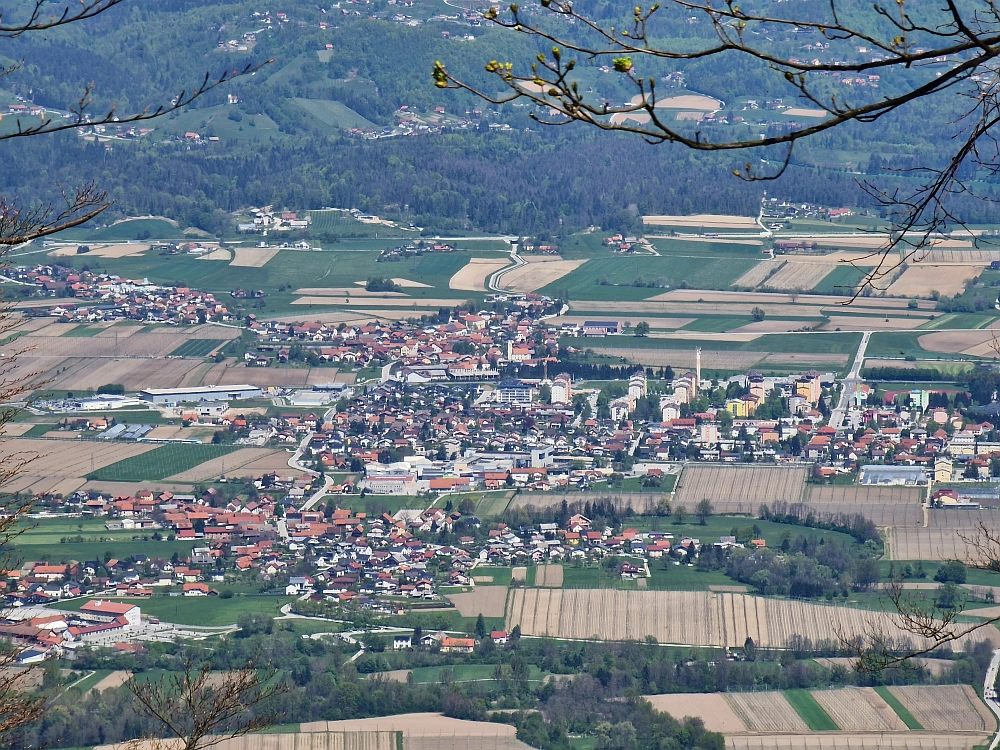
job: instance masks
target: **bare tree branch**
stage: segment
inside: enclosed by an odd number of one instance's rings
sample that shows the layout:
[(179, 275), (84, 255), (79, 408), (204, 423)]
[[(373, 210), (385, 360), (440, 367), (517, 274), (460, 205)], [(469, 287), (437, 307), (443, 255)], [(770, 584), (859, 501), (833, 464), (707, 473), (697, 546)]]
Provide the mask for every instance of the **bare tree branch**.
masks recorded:
[[(875, 4), (873, 30), (844, 22), (835, 0), (825, 9), (809, 5), (811, 15), (790, 17), (743, 9), (733, 0), (669, 0), (671, 7), (709, 21), (715, 38), (692, 48), (687, 42), (672, 49), (653, 40), (649, 25), (662, 6), (635, 7), (628, 28), (602, 25), (576, 9), (572, 0), (540, 0), (540, 6), (511, 4), (507, 12), (491, 6), (483, 15), (491, 23), (554, 45), (528, 67), (492, 60), (485, 66), (500, 93), (489, 92), (451, 74), (442, 62), (436, 62), (431, 75), (437, 87), (465, 90), (496, 105), (522, 99), (536, 106), (530, 116), (540, 123), (559, 126), (577, 121), (601, 130), (633, 134), (652, 144), (675, 143), (697, 151), (728, 152), (784, 145), (788, 148), (777, 169), (764, 173), (750, 163), (733, 172), (743, 180), (772, 180), (782, 175), (790, 164), (793, 144), (849, 123), (870, 123), (926, 97), (948, 91), (967, 97), (971, 105), (956, 123), (956, 145), (944, 166), (911, 170), (908, 176), (919, 179), (920, 185), (912, 191), (880, 188), (868, 179), (860, 185), (879, 205), (890, 210), (893, 224), (885, 245), (872, 254), (881, 257), (854, 292), (880, 291), (905, 263), (919, 262), (938, 236), (955, 227), (966, 228), (951, 207), (954, 196), (976, 196), (973, 178), (961, 178), (962, 170), (998, 175), (1000, 156), (992, 130), (1000, 121), (1000, 6), (993, 0), (979, 0), (972, 12), (950, 0), (926, 11), (930, 21), (916, 22), (905, 0)], [(763, 63), (784, 81), (796, 97), (826, 113), (821, 123), (793, 124), (788, 129), (751, 138), (730, 138), (665, 119), (655, 77), (642, 77), (638, 67), (646, 60), (693, 61), (721, 55), (746, 58)], [(946, 60), (946, 67), (911, 76), (895, 93), (853, 103), (821, 92), (820, 77), (830, 74), (883, 74), (897, 69), (921, 72), (926, 66)], [(569, 54), (591, 63), (606, 59), (624, 84), (634, 92), (630, 103), (619, 105), (597, 101), (580, 87), (573, 74), (579, 62)], [(829, 60), (804, 60), (778, 54), (764, 40), (774, 28), (817, 33), (851, 55), (831, 55)], [(870, 50), (865, 56), (853, 54), (860, 48)], [(553, 29), (573, 28), (572, 34)]]
[(263, 730), (275, 723), (278, 717), (266, 710), (266, 702), (289, 691), (287, 683), (280, 679), (273, 668), (259, 669), (251, 662), (239, 670), (219, 673), (213, 672), (210, 663), (198, 668), (189, 661), (183, 672), (172, 674), (159, 681), (139, 679), (135, 674), (126, 683), (126, 689), (131, 693), (140, 712), (158, 721), (169, 738), (179, 740), (183, 750), (203, 750), (228, 739)]

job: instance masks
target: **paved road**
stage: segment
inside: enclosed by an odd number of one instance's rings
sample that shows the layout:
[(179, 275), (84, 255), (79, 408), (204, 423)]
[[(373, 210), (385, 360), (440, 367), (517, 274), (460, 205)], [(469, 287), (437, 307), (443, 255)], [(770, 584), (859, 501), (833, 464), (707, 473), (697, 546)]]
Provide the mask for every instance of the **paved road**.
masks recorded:
[(510, 255), (513, 265), (501, 269), (490, 276), (487, 283), (487, 290), (495, 292), (502, 292), (506, 291), (499, 284), (501, 278), (506, 274), (522, 266), (526, 265), (526, 261), (518, 255), (516, 247), (512, 246)]
[[(991, 662), (987, 672), (984, 684), (984, 695), (988, 696), (994, 694), (993, 689), (996, 682), (998, 669), (1000, 666), (1000, 649), (994, 650)], [(1000, 705), (995, 698), (986, 697), (985, 702), (998, 719), (998, 730), (989, 746), (989, 750), (995, 750), (1000, 742)]]
[(865, 351), (871, 336), (872, 331), (865, 331), (858, 348), (854, 362), (847, 378), (842, 381), (842, 387), (839, 402), (831, 414), (829, 424), (839, 431), (844, 423), (851, 401), (860, 383), (864, 382), (860, 374), (864, 359)]

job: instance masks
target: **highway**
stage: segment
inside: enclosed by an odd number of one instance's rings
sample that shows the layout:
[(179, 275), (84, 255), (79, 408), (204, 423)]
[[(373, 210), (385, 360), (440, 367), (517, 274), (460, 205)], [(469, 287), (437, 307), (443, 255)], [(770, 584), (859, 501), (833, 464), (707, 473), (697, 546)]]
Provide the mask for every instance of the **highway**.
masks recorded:
[(865, 352), (873, 331), (866, 331), (863, 335), (851, 369), (846, 379), (842, 380), (842, 389), (838, 403), (831, 413), (829, 425), (839, 431), (844, 423), (852, 398), (856, 392), (858, 385), (863, 382), (860, 372), (863, 364)]

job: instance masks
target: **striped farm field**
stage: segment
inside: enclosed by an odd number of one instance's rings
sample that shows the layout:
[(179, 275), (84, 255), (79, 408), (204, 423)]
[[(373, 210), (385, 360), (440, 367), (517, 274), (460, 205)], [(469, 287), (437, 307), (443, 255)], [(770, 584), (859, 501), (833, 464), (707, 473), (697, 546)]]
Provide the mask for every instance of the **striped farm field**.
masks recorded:
[(732, 286), (740, 288), (746, 287), (751, 288), (757, 287), (765, 281), (771, 274), (776, 272), (786, 263), (782, 260), (773, 261), (771, 260), (764, 260), (759, 262), (753, 267), (733, 282)]
[(821, 706), (841, 730), (850, 731), (868, 731), (907, 730), (906, 725), (880, 695), (872, 688), (846, 688), (830, 690), (816, 690), (811, 693), (816, 702)]
[(935, 731), (963, 731), (976, 730), (993, 732), (996, 727), (996, 722), (989, 710), (971, 687), (962, 685), (912, 686), (894, 686), (889, 689), (925, 729)]
[(539, 565), (536, 570), (535, 583), (535, 587), (561, 588), (563, 585), (563, 566), (558, 564)]
[(793, 503), (801, 501), (807, 474), (806, 467), (755, 466), (690, 465), (685, 467), (678, 481), (676, 503), (686, 505), (690, 511), (702, 499), (708, 499), (715, 507), (715, 512), (733, 512), (756, 513), (761, 503), (772, 504), (777, 501)]
[(986, 747), (990, 739), (985, 733), (977, 734), (970, 733), (954, 734), (921, 732), (881, 733), (856, 733), (838, 732), (832, 733), (798, 734), (786, 733), (726, 735), (726, 750), (789, 750), (803, 748), (815, 750), (971, 750), (976, 747)]
[(730, 693), (725, 696), (735, 712), (751, 732), (808, 732), (809, 728), (781, 691), (769, 691), (767, 692), (741, 693)]
[[(379, 729), (375, 730), (336, 732), (305, 732), (294, 734), (256, 734), (223, 740), (214, 746), (222, 750), (397, 750), (397, 732)], [(153, 740), (139, 740), (125, 745), (100, 745), (94, 750), (123, 750), (126, 746), (132, 750), (156, 750), (161, 747), (177, 748), (171, 741)]]
[(480, 586), (470, 592), (453, 594), (448, 597), (463, 617), (477, 617), (480, 613), (485, 617), (504, 617), (505, 607), (508, 589), (504, 586)]
[[(601, 640), (641, 640), (651, 635), (660, 643), (695, 646), (740, 647), (749, 636), (760, 647), (785, 648), (798, 638), (807, 638), (814, 644), (839, 642), (838, 631), (848, 635), (868, 632), (871, 622), (887, 633), (902, 636), (894, 619), (885, 613), (854, 608), (783, 599), (774, 599), (730, 592), (680, 591), (630, 591), (610, 589), (576, 589), (521, 588), (512, 590), (506, 616), (507, 630), (519, 624), (524, 635)], [(962, 648), (966, 642), (988, 641), (1000, 646), (1000, 631), (984, 629), (959, 639), (955, 648)]]
[(818, 284), (833, 270), (834, 266), (828, 263), (819, 263), (807, 261), (789, 261), (776, 273), (766, 280), (762, 288), (782, 290), (810, 290)]

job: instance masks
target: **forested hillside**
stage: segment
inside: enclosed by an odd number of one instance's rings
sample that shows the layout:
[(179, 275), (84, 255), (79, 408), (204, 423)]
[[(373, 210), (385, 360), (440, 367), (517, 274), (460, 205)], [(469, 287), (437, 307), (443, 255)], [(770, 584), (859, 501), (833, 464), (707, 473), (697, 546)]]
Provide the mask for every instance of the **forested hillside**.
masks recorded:
[[(122, 113), (165, 102), (205, 74), (274, 58), (263, 70), (207, 94), (188, 111), (151, 122), (152, 133), (133, 139), (87, 140), (75, 134), (5, 143), (0, 150), (0, 189), (29, 201), (54, 198), (60, 188), (95, 179), (117, 202), (107, 217), (153, 213), (214, 232), (229, 222), (226, 213), (251, 204), (273, 204), (291, 208), (350, 207), (403, 219), (432, 230), (474, 229), (522, 233), (559, 232), (597, 224), (609, 229), (634, 229), (639, 213), (755, 212), (763, 189), (784, 198), (834, 205), (874, 206), (857, 182), (862, 173), (878, 174), (883, 183), (914, 178), (881, 169), (939, 162), (951, 139), (927, 127), (927, 119), (901, 112), (867, 126), (849, 126), (816, 138), (799, 151), (787, 173), (775, 183), (744, 183), (730, 173), (748, 159), (740, 154), (699, 154), (572, 126), (552, 129), (532, 121), (523, 105), (491, 106), (467, 94), (435, 89), (428, 75), (436, 58), (488, 86), (481, 64), (493, 58), (529, 61), (536, 52), (529, 37), (469, 23), (463, 10), (436, 0), (415, 0), (412, 6), (347, 2), (326, 9), (293, 0), (268, 8), (249, 2), (200, 3), (189, 0), (128, 2), (90, 21), (41, 37), (10, 40), (3, 50), (9, 63), (24, 59), (24, 67), (0, 83), (10, 93), (57, 111), (69, 109), (89, 81), (94, 81), (95, 113), (115, 104)], [(661, 77), (680, 90), (719, 98), (732, 110), (790, 92), (766, 70), (720, 58), (680, 64), (662, 60), (648, 73)], [(599, 71), (598, 62), (581, 67), (580, 80), (595, 97), (616, 101), (629, 94), (615, 77)], [(352, 127), (388, 134), (403, 111), (437, 123), (418, 135), (364, 139)], [(655, 32), (682, 40), (711, 32), (684, 20), (674, 7), (659, 21)], [(993, 207), (970, 200), (959, 208), (966, 219), (989, 221)], [(940, 97), (917, 106), (958, 108), (954, 99)], [(774, 40), (784, 52), (801, 48), (805, 39)], [(595, 4), (595, 14), (611, 18), (612, 4)], [(184, 138), (191, 130), (204, 137), (196, 146)], [(851, 96), (878, 96), (878, 91), (856, 89)], [(751, 155), (752, 159), (781, 157), (774, 152)], [(746, 125), (719, 126), (750, 132)]]

